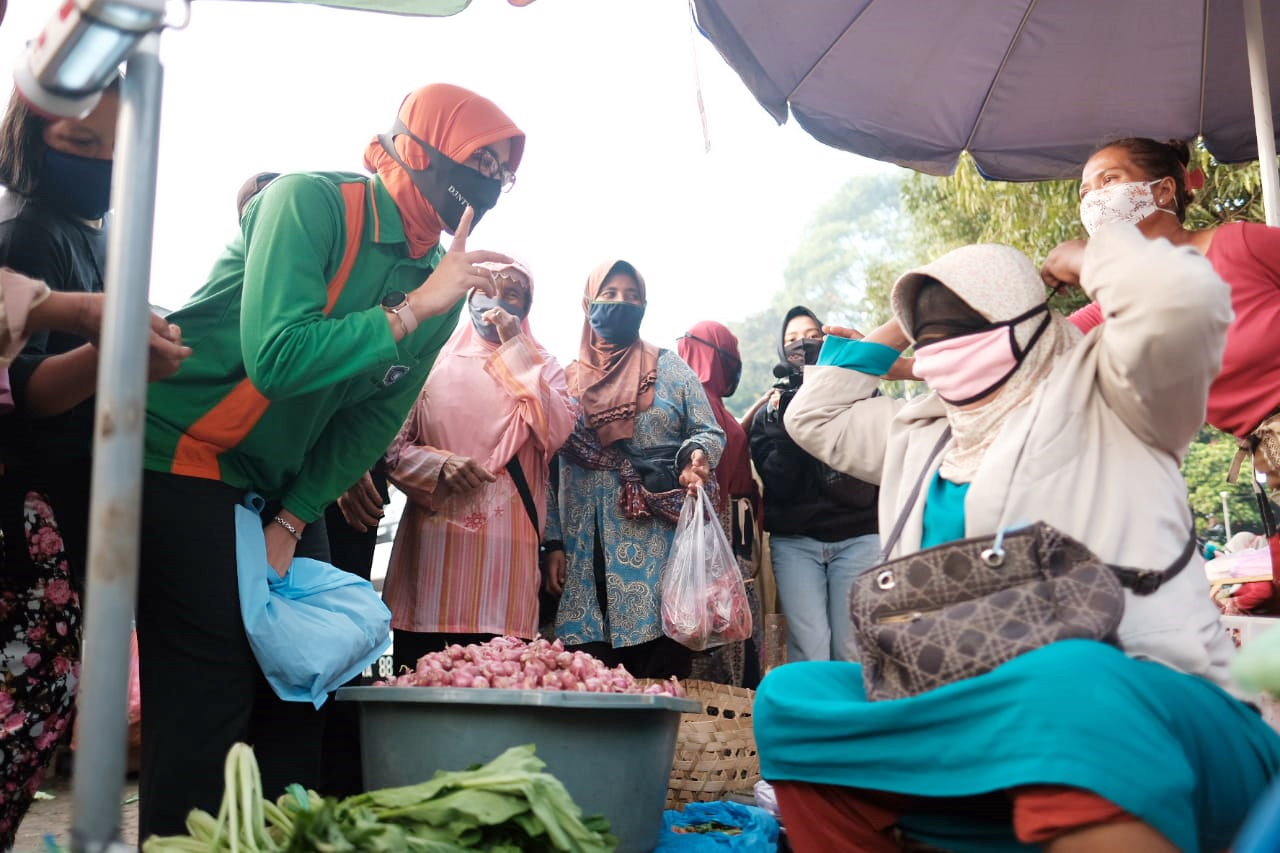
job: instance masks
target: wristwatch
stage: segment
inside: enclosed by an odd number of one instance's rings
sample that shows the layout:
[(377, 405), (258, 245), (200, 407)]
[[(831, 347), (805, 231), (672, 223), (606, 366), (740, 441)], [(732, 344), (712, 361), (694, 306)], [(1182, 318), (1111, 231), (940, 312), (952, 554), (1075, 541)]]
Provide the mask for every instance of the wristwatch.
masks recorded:
[(394, 290), (387, 293), (381, 301), (381, 306), (385, 311), (398, 317), (404, 327), (406, 336), (413, 333), (418, 326), (418, 320), (410, 307), (407, 295), (402, 291)]

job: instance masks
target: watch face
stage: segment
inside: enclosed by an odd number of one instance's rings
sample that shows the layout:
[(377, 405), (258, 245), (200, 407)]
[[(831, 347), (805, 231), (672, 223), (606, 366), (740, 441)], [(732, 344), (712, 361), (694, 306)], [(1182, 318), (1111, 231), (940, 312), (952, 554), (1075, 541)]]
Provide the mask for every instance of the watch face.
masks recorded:
[(395, 309), (403, 304), (407, 301), (406, 293), (396, 290), (387, 293), (383, 298), (381, 302), (382, 307), (389, 310)]

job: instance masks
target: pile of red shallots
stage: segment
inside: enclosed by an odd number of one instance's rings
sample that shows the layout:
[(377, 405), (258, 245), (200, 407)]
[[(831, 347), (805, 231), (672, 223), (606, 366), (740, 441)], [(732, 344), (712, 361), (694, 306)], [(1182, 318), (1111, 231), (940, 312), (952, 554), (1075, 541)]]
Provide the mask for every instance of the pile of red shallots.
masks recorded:
[(463, 646), (454, 644), (439, 652), (428, 653), (419, 659), (413, 671), (407, 671), (388, 681), (376, 681), (373, 686), (452, 687), (559, 690), (606, 693), (684, 696), (685, 690), (674, 676), (667, 682), (642, 685), (621, 665), (611, 669), (595, 657), (580, 651), (568, 652), (560, 640), (549, 641), (539, 636), (529, 643), (513, 636), (496, 637), (487, 643)]

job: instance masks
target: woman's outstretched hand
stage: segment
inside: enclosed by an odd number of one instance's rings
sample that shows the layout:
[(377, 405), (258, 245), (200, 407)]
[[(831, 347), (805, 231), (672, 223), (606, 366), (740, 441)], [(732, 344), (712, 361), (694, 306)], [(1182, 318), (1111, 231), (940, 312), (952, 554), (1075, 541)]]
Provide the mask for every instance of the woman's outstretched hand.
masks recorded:
[(419, 321), (443, 314), (452, 308), (470, 289), (475, 288), (489, 296), (495, 295), (492, 277), (488, 270), (474, 265), (484, 262), (513, 263), (509, 256), (496, 252), (481, 250), (468, 251), (466, 246), (475, 213), (469, 206), (464, 212), (450, 247), (439, 264), (423, 284), (409, 294), (409, 307)]

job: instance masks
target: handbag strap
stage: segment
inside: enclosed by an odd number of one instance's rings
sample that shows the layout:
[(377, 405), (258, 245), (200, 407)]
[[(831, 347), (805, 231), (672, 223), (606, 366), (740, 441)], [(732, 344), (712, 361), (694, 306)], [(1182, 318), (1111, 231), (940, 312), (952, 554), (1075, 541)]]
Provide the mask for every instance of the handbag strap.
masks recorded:
[(1194, 525), (1194, 515), (1192, 511), (1190, 531), (1187, 542), (1178, 557), (1165, 570), (1137, 569), (1107, 564), (1122, 586), (1141, 596), (1149, 595), (1155, 592), (1165, 583), (1177, 576), (1189, 563), (1196, 550), (1197, 543)]
[(930, 454), (890, 534), (876, 560), (876, 564), (882, 563), (886, 561), (898, 541), (905, 526), (906, 521), (918, 498), (928, 473), (934, 461), (951, 438), (952, 432), (949, 424), (944, 430)]
[(1264, 528), (1263, 532), (1265, 537), (1269, 538), (1277, 535), (1277, 522), (1270, 501), (1258, 481), (1257, 473), (1255, 473), (1250, 477), (1252, 489), (1259, 507), (1260, 515)]
[(525, 509), (535, 531), (536, 536), (539, 532), (539, 525), (537, 512), (530, 488), (518, 459), (513, 455), (505, 466), (522, 500)]
[[(1189, 563), (1196, 547), (1194, 524), (1193, 513), (1190, 533), (1182, 551), (1165, 570), (1138, 569), (1107, 564), (1121, 585), (1139, 595), (1150, 595), (1179, 574)], [(875, 564), (885, 563), (900, 537), (907, 519), (917, 500), (932, 464), (951, 438), (951, 429), (948, 425), (931, 452), (884, 545)]]

